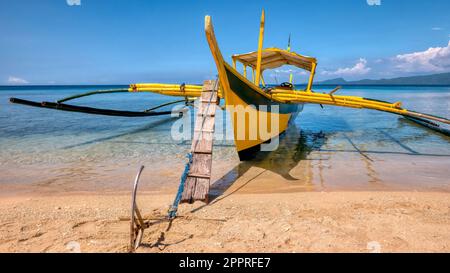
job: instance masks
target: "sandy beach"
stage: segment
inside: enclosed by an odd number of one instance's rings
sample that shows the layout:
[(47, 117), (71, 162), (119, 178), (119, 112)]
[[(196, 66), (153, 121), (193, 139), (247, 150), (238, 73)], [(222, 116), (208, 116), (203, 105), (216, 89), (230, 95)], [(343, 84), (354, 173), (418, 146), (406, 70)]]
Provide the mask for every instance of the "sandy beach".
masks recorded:
[[(363, 152), (343, 145), (338, 152), (326, 143), (320, 150), (302, 148), (300, 155), (287, 138), (279, 150), (257, 160), (241, 163), (233, 152), (225, 162), (219, 149), (213, 163), (212, 201), (207, 205), (200, 202), (180, 205), (179, 217), (170, 223), (164, 219), (175, 194), (184, 160), (180, 158), (170, 170), (167, 166), (154, 173), (155, 166), (149, 162), (141, 178), (138, 204), (146, 219), (154, 223), (145, 233), (139, 252), (450, 252), (450, 197), (448, 171), (449, 157), (422, 153), (412, 154), (382, 153), (367, 147)], [(79, 170), (80, 163), (74, 163), (74, 167), (67, 168), (67, 174), (54, 177), (52, 172), (59, 171), (59, 165), (47, 165), (47, 172), (39, 172), (40, 167), (28, 168), (27, 176), (45, 177), (40, 183), (2, 185), (0, 197), (0, 252), (127, 252), (129, 243), (129, 223), (132, 179), (136, 172), (135, 164), (111, 165), (116, 167), (98, 177)], [(12, 168), (10, 173), (17, 176), (21, 172)], [(314, 144), (321, 140), (309, 135)]]
[[(313, 192), (254, 194), (241, 194), (231, 191), (206, 206), (201, 203), (181, 206), (179, 217), (172, 222), (162, 221), (173, 196), (169, 195), (141, 194), (138, 201), (146, 218), (155, 223), (145, 233), (139, 252), (450, 252), (450, 194), (431, 192)], [(55, 196), (0, 198), (0, 252), (126, 252), (129, 240), (129, 218), (130, 196), (122, 194), (105, 195), (85, 194)]]

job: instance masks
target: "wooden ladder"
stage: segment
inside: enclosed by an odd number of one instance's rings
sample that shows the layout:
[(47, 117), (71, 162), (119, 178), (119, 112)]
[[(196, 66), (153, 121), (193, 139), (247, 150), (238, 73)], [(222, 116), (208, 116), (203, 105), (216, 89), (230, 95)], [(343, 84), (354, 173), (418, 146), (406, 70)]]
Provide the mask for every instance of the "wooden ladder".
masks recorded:
[(212, 161), (213, 141), (215, 122), (216, 105), (218, 104), (218, 82), (213, 80), (208, 80), (203, 83), (202, 95), (201, 93), (199, 108), (195, 119), (194, 134), (191, 148), (192, 160), (187, 177), (181, 199), (181, 203), (192, 203), (198, 200), (204, 202), (208, 202), (211, 174)]

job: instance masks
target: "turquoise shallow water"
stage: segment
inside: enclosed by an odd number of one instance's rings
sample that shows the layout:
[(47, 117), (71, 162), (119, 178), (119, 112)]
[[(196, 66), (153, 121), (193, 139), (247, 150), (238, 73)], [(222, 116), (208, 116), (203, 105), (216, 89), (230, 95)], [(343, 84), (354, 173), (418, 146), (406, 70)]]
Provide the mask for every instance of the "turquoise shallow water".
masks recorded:
[[(132, 118), (99, 116), (28, 107), (9, 103), (9, 96), (38, 101), (52, 101), (70, 95), (99, 88), (94, 87), (0, 87), (0, 185), (31, 185), (42, 188), (51, 187), (67, 190), (128, 190), (134, 172), (140, 164), (146, 165), (146, 176), (153, 184), (173, 188), (178, 182), (184, 162), (184, 156), (189, 149), (190, 141), (172, 140), (170, 132), (175, 118), (165, 117)], [(289, 168), (298, 163), (298, 154), (306, 151), (339, 152), (367, 152), (377, 155), (423, 155), (431, 158), (429, 165), (436, 161), (447, 162), (450, 155), (450, 138), (415, 125), (404, 119), (391, 114), (367, 110), (348, 109), (326, 106), (323, 110), (317, 105), (305, 105), (304, 110), (295, 121), (295, 125), (281, 141), (281, 148), (270, 156), (265, 165), (280, 161)], [(348, 87), (338, 92), (347, 94), (391, 101), (402, 101), (406, 108), (450, 118), (450, 87)], [(128, 110), (142, 110), (175, 99), (149, 93), (123, 93), (107, 95), (99, 95), (76, 100), (74, 104)], [(239, 163), (231, 140), (216, 141), (214, 156), (218, 171), (218, 179)], [(442, 171), (433, 187), (448, 186), (450, 171)], [(315, 88), (326, 91), (332, 88)]]

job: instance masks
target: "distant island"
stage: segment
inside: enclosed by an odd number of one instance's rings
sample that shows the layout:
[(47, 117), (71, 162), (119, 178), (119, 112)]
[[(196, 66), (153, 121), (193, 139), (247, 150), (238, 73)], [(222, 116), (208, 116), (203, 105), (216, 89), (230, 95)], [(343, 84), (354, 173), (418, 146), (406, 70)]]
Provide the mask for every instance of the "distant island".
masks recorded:
[(315, 85), (450, 85), (450, 73), (442, 73), (438, 74), (426, 75), (418, 76), (402, 77), (387, 79), (382, 79), (376, 80), (370, 79), (366, 79), (355, 81), (348, 81), (343, 78), (338, 78), (322, 81), (316, 82)]

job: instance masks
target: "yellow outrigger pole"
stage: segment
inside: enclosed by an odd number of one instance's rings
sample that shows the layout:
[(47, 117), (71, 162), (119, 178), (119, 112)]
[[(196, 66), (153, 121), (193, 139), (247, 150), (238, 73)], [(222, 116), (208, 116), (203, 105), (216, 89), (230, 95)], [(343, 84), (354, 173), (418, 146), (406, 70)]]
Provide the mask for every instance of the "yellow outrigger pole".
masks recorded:
[(264, 10), (262, 10), (262, 11), (260, 25), (259, 37), (258, 46), (257, 60), (256, 73), (255, 82), (254, 80), (255, 85), (259, 86), (260, 84), (261, 66), (263, 45), (264, 35), (265, 14)]
[[(272, 90), (267, 95), (274, 101), (282, 103), (306, 103), (327, 105), (344, 107), (362, 109), (369, 109), (393, 113), (404, 116), (408, 116), (414, 118), (423, 118), (447, 124), (450, 124), (450, 120), (445, 118), (408, 110), (402, 107), (402, 102), (394, 102), (394, 103), (366, 98), (356, 96), (342, 95), (335, 95), (335, 92), (341, 88), (339, 86), (328, 93), (314, 92), (310, 89), (304, 90)], [(171, 96), (179, 96), (193, 98), (201, 96), (202, 85), (185, 85), (173, 84), (143, 83), (141, 84), (133, 84), (128, 88), (129, 92), (151, 92)], [(223, 98), (221, 90), (219, 91), (219, 97)]]
[(202, 85), (175, 84), (148, 83), (138, 83), (136, 84), (131, 84), (129, 87), (129, 92), (151, 92), (171, 96), (197, 97), (199, 97), (201, 93), (202, 89)]
[[(291, 34), (289, 34), (288, 42), (287, 51), (290, 52), (291, 50)], [(289, 83), (293, 84), (293, 74), (294, 73), (290, 72), (289, 79)]]

